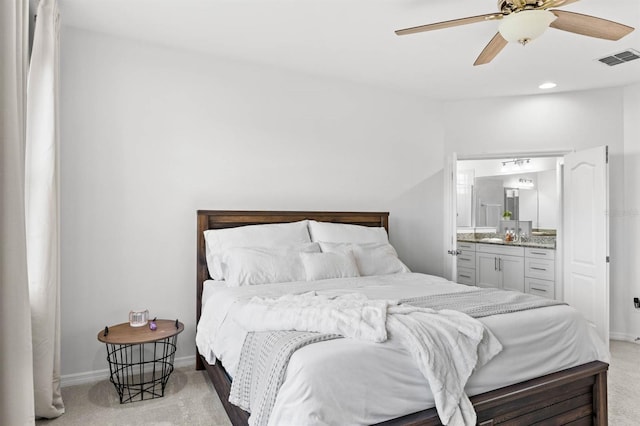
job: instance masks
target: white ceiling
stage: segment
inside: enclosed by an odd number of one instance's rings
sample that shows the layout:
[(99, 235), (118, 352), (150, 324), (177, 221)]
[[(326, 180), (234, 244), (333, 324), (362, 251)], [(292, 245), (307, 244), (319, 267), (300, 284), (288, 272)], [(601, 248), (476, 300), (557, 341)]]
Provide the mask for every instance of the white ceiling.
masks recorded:
[(59, 0), (64, 25), (147, 41), (178, 48), (200, 51), (248, 62), (264, 64), (408, 91), (435, 99), (454, 99), (539, 93), (538, 84), (550, 80), (558, 83), (557, 91), (568, 91), (624, 85), (640, 81), (640, 60), (610, 68), (598, 62), (597, 58), (632, 48), (640, 51), (640, 0), (582, 0), (563, 9), (617, 21), (639, 29), (617, 42), (601, 40), (551, 29), (527, 46), (508, 45), (491, 64), (473, 67), (473, 62), (497, 30), (497, 22), (491, 21), (414, 35), (396, 36), (394, 30), (419, 25), (498, 11), (495, 0)]

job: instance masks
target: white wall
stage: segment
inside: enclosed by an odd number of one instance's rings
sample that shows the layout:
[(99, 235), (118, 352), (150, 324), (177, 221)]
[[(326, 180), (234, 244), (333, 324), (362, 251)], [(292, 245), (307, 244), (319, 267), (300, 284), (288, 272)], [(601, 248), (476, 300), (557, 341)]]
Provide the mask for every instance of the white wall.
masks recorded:
[(625, 113), (624, 118), (624, 148), (625, 152), (624, 161), (624, 204), (623, 215), (625, 247), (624, 260), (626, 267), (626, 286), (622, 304), (622, 326), (617, 330), (621, 338), (632, 340), (640, 336), (640, 309), (633, 309), (633, 297), (640, 297), (640, 161), (640, 84), (625, 89), (624, 96)]
[[(195, 316), (195, 230), (197, 209), (332, 210), (391, 211), (391, 238), (403, 260), (416, 271), (442, 273), (441, 244), (430, 244), (430, 234), (438, 234), (442, 226), (442, 182), (443, 130), (439, 104), (408, 95), (211, 57), (65, 28), (62, 36), (61, 80), (62, 314), (62, 375), (67, 377), (106, 368), (104, 346), (96, 341), (97, 332), (106, 325), (124, 322), (131, 308), (148, 308), (152, 316), (181, 319), (187, 328), (179, 338), (178, 358), (194, 354)], [(433, 192), (441, 196), (433, 202)]]
[[(628, 297), (630, 283), (628, 267), (625, 258), (630, 241), (639, 239), (640, 235), (636, 230), (635, 237), (630, 237), (624, 226), (623, 217), (625, 198), (625, 161), (629, 160), (629, 144), (638, 147), (638, 105), (640, 101), (637, 91), (624, 91), (621, 87), (612, 89), (530, 96), (449, 102), (444, 104), (445, 136), (445, 153), (454, 152), (465, 155), (569, 150), (608, 145), (610, 154), (610, 242), (611, 330), (614, 337), (627, 330), (626, 322), (631, 310)], [(638, 202), (638, 186), (634, 186), (635, 202)], [(623, 125), (626, 121), (626, 139)]]
[(538, 207), (538, 213), (539, 227), (546, 229), (557, 229), (557, 212), (560, 201), (558, 198), (558, 185), (556, 177), (556, 170), (549, 170), (537, 173)]

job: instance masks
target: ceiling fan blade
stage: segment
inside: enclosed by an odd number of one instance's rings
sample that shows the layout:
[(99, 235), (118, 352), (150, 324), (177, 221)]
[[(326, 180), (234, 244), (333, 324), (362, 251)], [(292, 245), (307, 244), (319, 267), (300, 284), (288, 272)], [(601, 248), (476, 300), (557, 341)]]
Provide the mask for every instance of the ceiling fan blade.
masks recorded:
[(500, 19), (504, 16), (500, 13), (493, 13), (470, 17), (452, 20), (431, 24), (424, 25), (398, 30), (395, 31), (396, 35), (405, 35), (441, 29), (480, 22), (497, 19)]
[(489, 63), (497, 56), (508, 43), (501, 35), (499, 31), (491, 40), (483, 50), (480, 54), (476, 60), (473, 65), (475, 66)]
[(558, 10), (551, 10), (558, 18), (549, 25), (552, 27), (561, 30), (592, 37), (610, 40), (618, 40), (632, 32), (634, 28), (623, 24), (592, 16), (577, 13)]

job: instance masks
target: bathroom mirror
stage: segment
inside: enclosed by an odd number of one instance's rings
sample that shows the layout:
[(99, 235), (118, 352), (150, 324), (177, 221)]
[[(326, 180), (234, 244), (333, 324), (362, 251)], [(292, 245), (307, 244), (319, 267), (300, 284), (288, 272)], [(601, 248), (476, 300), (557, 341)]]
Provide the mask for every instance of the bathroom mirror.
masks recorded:
[(523, 167), (505, 172), (503, 167), (496, 167), (501, 165), (501, 160), (458, 161), (458, 177), (457, 200), (458, 205), (457, 224), (458, 228), (497, 228), (506, 209), (512, 213), (510, 220), (531, 221), (533, 229), (556, 229), (557, 203), (556, 158), (550, 159), (530, 159), (528, 170)]
[[(475, 222), (474, 227), (497, 227), (505, 211), (511, 212), (511, 220), (532, 221), (534, 228), (540, 228), (539, 205), (539, 190), (535, 187), (528, 188), (514, 186), (514, 181), (537, 182), (537, 174), (528, 174), (505, 176), (493, 176), (479, 177), (475, 179), (475, 196), (473, 201), (475, 205)], [(555, 227), (555, 222), (547, 224)]]

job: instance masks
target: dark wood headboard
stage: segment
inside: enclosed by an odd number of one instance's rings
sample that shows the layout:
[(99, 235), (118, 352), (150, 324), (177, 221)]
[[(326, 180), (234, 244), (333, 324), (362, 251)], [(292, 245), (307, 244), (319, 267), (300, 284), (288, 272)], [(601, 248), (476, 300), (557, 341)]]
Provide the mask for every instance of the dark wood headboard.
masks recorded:
[(293, 211), (233, 211), (211, 210), (197, 210), (197, 312), (196, 325), (200, 318), (203, 287), (203, 282), (209, 279), (209, 274), (206, 262), (204, 231), (211, 229), (222, 229), (248, 225), (295, 222), (307, 219), (325, 222), (332, 222), (377, 227), (383, 227), (388, 231), (388, 212), (315, 212)]

